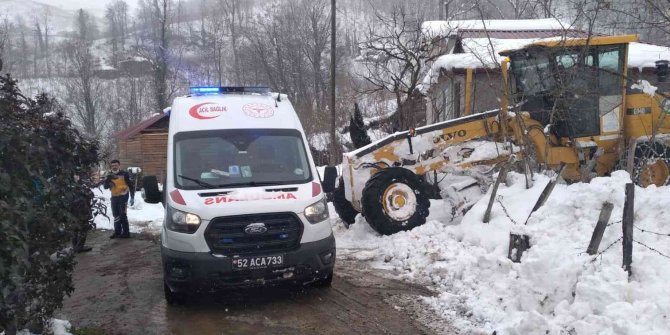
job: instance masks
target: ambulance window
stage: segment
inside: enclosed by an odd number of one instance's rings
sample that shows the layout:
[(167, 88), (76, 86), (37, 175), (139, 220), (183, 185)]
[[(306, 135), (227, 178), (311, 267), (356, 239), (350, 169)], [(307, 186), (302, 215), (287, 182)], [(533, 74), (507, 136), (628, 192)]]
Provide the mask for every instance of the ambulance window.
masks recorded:
[(309, 162), (300, 132), (296, 130), (247, 129), (243, 130), (221, 130), (180, 133), (175, 136), (175, 155), (174, 164), (176, 185), (185, 189), (194, 189), (220, 187), (233, 184), (237, 187), (251, 186), (255, 184), (287, 184), (308, 182), (312, 177)]

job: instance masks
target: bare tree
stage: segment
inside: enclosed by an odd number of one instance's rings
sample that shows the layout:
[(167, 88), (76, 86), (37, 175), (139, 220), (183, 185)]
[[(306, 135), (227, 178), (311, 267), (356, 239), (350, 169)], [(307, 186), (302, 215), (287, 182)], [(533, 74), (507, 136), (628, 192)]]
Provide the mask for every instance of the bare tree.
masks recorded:
[(425, 64), (435, 59), (439, 55), (430, 55), (432, 41), (424, 35), (421, 26), (423, 21), (421, 17), (411, 17), (403, 7), (396, 7), (389, 16), (377, 12), (377, 21), (380, 27), (370, 26), (365, 42), (361, 43), (363, 63), (365, 71), (359, 75), (369, 84), (361, 92), (366, 93), (386, 91), (393, 93), (398, 107), (393, 121), (395, 130), (406, 129), (417, 125), (421, 120), (417, 119), (417, 115), (425, 106), (422, 93), (417, 89), (423, 77)]
[[(201, 12), (200, 27), (198, 33), (198, 47), (204, 61), (201, 67), (204, 67), (206, 83), (214, 82), (220, 85), (224, 85), (224, 77), (226, 70), (226, 52), (228, 49), (227, 42), (226, 25), (224, 5), (220, 0), (215, 3), (207, 3), (203, 0), (201, 8)], [(215, 72), (213, 76), (211, 72)]]
[(244, 3), (240, 0), (217, 0), (218, 7), (220, 8), (229, 33), (233, 59), (233, 68), (235, 75), (235, 80), (237, 84), (242, 84), (242, 69), (240, 65), (240, 54), (239, 50), (242, 33), (246, 18), (244, 14)]
[(142, 21), (144, 34), (139, 46), (142, 56), (150, 61), (152, 67), (153, 85), (155, 100), (155, 109), (160, 110), (168, 106), (172, 93), (168, 89), (168, 82), (170, 74), (169, 61), (170, 61), (171, 47), (170, 43), (172, 36), (171, 25), (174, 21), (174, 3), (170, 0), (142, 0), (140, 3), (140, 10), (138, 19)]
[(7, 59), (10, 53), (11, 45), (11, 41), (9, 37), (10, 35), (10, 26), (9, 21), (5, 18), (0, 25), (0, 71), (3, 67), (3, 59)]
[(328, 2), (324, 0), (317, 0), (313, 1), (303, 0), (300, 5), (301, 14), (308, 22), (304, 25), (300, 25), (299, 32), (303, 41), (302, 47), (306, 58), (311, 65), (312, 71), (313, 93), (313, 97), (316, 107), (315, 111), (320, 113), (323, 109), (327, 87), (324, 78), (328, 74), (324, 73), (323, 63), (330, 37), (330, 16), (328, 13), (330, 8)]
[(98, 91), (99, 83), (94, 76), (95, 58), (91, 51), (92, 43), (95, 37), (96, 28), (92, 17), (86, 11), (79, 9), (76, 24), (77, 30), (76, 35), (67, 42), (66, 53), (71, 65), (71, 69), (74, 75), (74, 79), (66, 84), (67, 88), (68, 103), (72, 104), (75, 108), (75, 117), (81, 124), (86, 133), (95, 137), (100, 137), (104, 129), (106, 123), (105, 118), (101, 117), (99, 109), (99, 105), (100, 95)]
[(107, 32), (111, 46), (111, 55), (112, 65), (117, 66), (121, 58), (120, 54), (125, 48), (125, 36), (127, 28), (127, 17), (128, 7), (125, 1), (119, 0), (107, 5), (105, 12), (105, 17), (107, 25)]
[(42, 23), (44, 30), (44, 48), (43, 52), (45, 63), (46, 70), (47, 74), (47, 78), (51, 78), (51, 68), (50, 45), (50, 23), (51, 11), (50, 7), (44, 6), (42, 14)]

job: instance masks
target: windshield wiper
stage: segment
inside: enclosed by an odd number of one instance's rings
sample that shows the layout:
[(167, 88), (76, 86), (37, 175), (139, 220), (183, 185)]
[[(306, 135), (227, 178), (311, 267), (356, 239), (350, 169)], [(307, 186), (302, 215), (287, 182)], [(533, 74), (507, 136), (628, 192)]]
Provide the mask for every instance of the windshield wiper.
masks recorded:
[(217, 185), (217, 187), (224, 188), (243, 186), (249, 186), (253, 187), (260, 186), (269, 186), (282, 185), (286, 185), (285, 183), (273, 182), (258, 182), (250, 181), (248, 182), (241, 182), (237, 183), (223, 184)]
[(195, 182), (197, 184), (202, 187), (211, 188), (215, 188), (220, 187), (212, 184), (210, 184), (199, 179), (186, 176), (182, 175), (179, 175), (177, 176), (183, 179)]

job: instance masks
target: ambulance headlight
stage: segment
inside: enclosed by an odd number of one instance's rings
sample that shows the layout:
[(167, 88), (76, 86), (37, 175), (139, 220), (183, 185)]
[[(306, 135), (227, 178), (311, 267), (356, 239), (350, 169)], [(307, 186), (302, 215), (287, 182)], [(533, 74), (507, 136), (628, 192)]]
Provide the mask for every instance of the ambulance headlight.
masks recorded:
[(197, 230), (201, 223), (200, 217), (194, 214), (177, 210), (169, 206), (167, 206), (168, 211), (167, 212), (166, 225), (168, 229), (177, 232), (187, 233), (192, 234)]
[(329, 218), (329, 213), (326, 198), (324, 197), (319, 201), (305, 208), (304, 214), (308, 221), (313, 224), (324, 221)]

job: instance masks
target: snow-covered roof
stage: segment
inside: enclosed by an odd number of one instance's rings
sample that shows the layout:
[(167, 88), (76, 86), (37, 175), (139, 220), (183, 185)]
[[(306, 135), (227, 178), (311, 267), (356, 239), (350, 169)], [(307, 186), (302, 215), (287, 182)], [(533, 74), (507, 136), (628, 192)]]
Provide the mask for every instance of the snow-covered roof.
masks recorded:
[(540, 39), (499, 39), (477, 38), (467, 38), (462, 40), (463, 49), (464, 53), (452, 54), (446, 54), (439, 57), (433, 62), (421, 85), (421, 90), (425, 92), (430, 86), (437, 81), (441, 68), (450, 71), (454, 69), (479, 68), (497, 68), (504, 57), (501, 56), (497, 53), (504, 50), (516, 49), (521, 48)]
[(629, 43), (628, 62), (628, 66), (631, 68), (638, 68), (640, 71), (644, 68), (655, 68), (655, 61), (660, 60), (670, 60), (670, 47), (656, 45), (636, 42)]
[(427, 35), (433, 37), (454, 35), (463, 30), (520, 31), (549, 30), (563, 30), (570, 29), (570, 25), (553, 18), (545, 19), (502, 20), (463, 20), (441, 21), (425, 21), (422, 25), (423, 32)]
[[(479, 68), (496, 68), (504, 58), (497, 53), (502, 51), (520, 49), (528, 45), (537, 42), (561, 39), (565, 38), (557, 36), (552, 38), (521, 39), (469, 38), (462, 39), (464, 53), (452, 54), (446, 54), (439, 57), (433, 62), (421, 85), (421, 89), (424, 93), (431, 85), (437, 81), (441, 69), (449, 71), (456, 69)], [(646, 43), (633, 42), (629, 43), (628, 62), (629, 68), (638, 68), (640, 71), (644, 68), (654, 68), (656, 60), (670, 60), (670, 47), (655, 45)]]

